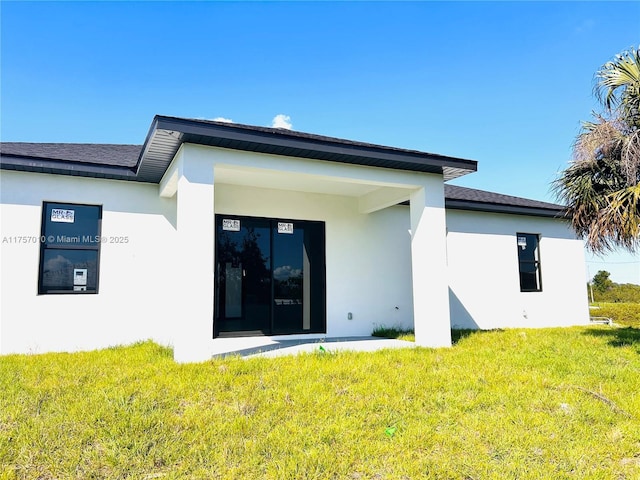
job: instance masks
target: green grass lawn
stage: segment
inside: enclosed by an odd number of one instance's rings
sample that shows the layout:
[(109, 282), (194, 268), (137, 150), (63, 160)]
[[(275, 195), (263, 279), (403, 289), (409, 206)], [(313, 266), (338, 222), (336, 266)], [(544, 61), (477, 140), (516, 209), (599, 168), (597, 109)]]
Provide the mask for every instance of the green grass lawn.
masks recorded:
[(477, 332), (459, 335), (452, 349), (408, 349), (363, 353), (318, 353), (270, 359), (227, 358), (191, 365), (174, 364), (171, 351), (150, 342), (87, 353), (0, 356), (0, 479), (43, 479), (192, 479), (309, 479), (640, 479), (640, 329), (595, 326), (579, 328)]

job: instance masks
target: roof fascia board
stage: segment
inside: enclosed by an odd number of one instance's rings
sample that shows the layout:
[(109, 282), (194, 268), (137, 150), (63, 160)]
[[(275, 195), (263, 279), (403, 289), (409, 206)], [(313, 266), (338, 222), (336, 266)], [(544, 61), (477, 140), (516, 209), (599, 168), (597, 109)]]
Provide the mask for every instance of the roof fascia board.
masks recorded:
[[(419, 166), (424, 166), (425, 159), (433, 167), (456, 167), (470, 171), (477, 171), (477, 161), (464, 159), (459, 159), (432, 154), (407, 151), (398, 152), (388, 151), (382, 147), (359, 145), (342, 144), (328, 140), (309, 138), (298, 138), (291, 136), (287, 136), (285, 131), (282, 136), (260, 131), (241, 131), (231, 126), (208, 124), (204, 125), (185, 119), (155, 116), (150, 135), (154, 129), (160, 129), (207, 137), (213, 137), (278, 147), (282, 147), (363, 158), (372, 158)], [(145, 147), (150, 137), (148, 134)], [(143, 148), (144, 153), (147, 148)]]

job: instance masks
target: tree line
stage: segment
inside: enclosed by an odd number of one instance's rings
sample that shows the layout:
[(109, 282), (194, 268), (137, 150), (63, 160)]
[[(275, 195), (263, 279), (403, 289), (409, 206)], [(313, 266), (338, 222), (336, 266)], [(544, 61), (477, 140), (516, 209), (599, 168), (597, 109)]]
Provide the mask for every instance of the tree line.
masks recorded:
[(620, 284), (613, 282), (610, 278), (610, 273), (601, 269), (594, 276), (589, 286), (590, 299), (595, 302), (620, 303), (640, 303), (640, 285), (630, 284)]

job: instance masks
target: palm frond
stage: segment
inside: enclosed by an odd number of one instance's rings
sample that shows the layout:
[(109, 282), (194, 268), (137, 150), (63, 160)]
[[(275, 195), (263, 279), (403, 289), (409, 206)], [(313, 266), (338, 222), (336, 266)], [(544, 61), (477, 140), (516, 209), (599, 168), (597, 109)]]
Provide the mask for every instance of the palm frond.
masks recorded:
[(605, 108), (604, 115), (594, 114), (595, 121), (583, 122), (582, 130), (574, 142), (572, 160), (569, 165), (552, 184), (552, 189), (558, 198), (567, 206), (566, 213), (576, 234), (585, 239), (587, 247), (593, 251), (601, 253), (621, 246), (631, 251), (640, 251), (640, 48), (627, 50), (605, 64), (596, 74), (595, 95)]
[(636, 49), (633, 48), (615, 56), (613, 60), (606, 63), (603, 66), (595, 75), (596, 84), (594, 88), (594, 92), (596, 97), (609, 112), (620, 106), (627, 110), (640, 107), (640, 48)]
[(621, 159), (622, 167), (626, 177), (628, 186), (633, 186), (640, 183), (640, 128), (626, 136), (621, 153)]
[(599, 217), (598, 226), (594, 231), (599, 233), (600, 239), (610, 239), (611, 246), (607, 246), (609, 250), (614, 245), (622, 246), (633, 252), (640, 250), (640, 183), (620, 190), (608, 196), (608, 203), (607, 207), (603, 209)]
[(608, 120), (602, 117), (598, 117), (596, 122), (585, 122), (583, 125), (583, 132), (579, 134), (574, 145), (574, 161), (592, 163), (603, 157), (614, 157), (623, 147), (625, 136), (623, 129), (625, 127), (616, 120)]

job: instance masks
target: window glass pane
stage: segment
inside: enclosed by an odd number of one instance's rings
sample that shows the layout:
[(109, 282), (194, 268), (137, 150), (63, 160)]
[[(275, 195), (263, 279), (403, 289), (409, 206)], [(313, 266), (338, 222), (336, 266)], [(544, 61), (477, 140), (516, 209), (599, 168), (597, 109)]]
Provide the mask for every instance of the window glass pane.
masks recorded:
[(42, 291), (45, 292), (52, 290), (83, 291), (96, 291), (97, 281), (97, 264), (98, 252), (93, 250), (45, 249), (43, 256), (42, 272), (41, 279)]
[(267, 333), (270, 327), (271, 269), (271, 254), (270, 221), (263, 219), (216, 215), (217, 235), (216, 253), (217, 263), (216, 318), (218, 331), (223, 332), (246, 331), (262, 331)]
[(303, 268), (305, 275), (303, 281), (303, 285), (308, 285), (309, 291), (305, 293), (305, 297), (308, 301), (302, 300), (305, 307), (305, 314), (310, 316), (310, 323), (311, 331), (323, 332), (326, 331), (325, 317), (325, 292), (324, 288), (325, 278), (325, 224), (322, 222), (311, 221), (306, 223), (304, 235), (304, 246), (305, 256), (308, 260), (308, 266), (306, 262)]
[(227, 318), (242, 318), (242, 272), (243, 270), (241, 262), (235, 268), (231, 262), (226, 262), (224, 275), (225, 285), (225, 312)]
[(100, 206), (79, 205), (55, 203), (47, 203), (45, 206), (44, 230), (45, 242), (48, 247), (54, 246), (67, 247), (81, 246), (86, 247), (96, 247), (99, 243), (99, 234)]
[(293, 305), (302, 303), (303, 259), (303, 236), (304, 232), (302, 228), (297, 228), (290, 234), (285, 234), (279, 233), (274, 228), (273, 261), (274, 293), (277, 304)]
[(537, 260), (537, 247), (538, 241), (536, 235), (526, 234), (517, 234), (518, 240), (518, 253), (520, 261), (527, 261), (532, 262)]
[(305, 274), (309, 275), (304, 270), (304, 224), (300, 222), (274, 222), (273, 235), (273, 259), (274, 331), (279, 332), (294, 332), (304, 330), (304, 310), (303, 306)]
[(526, 291), (539, 290), (538, 274), (538, 270), (535, 263), (520, 263), (520, 286), (522, 291)]
[(520, 287), (521, 291), (541, 291), (539, 252), (539, 238), (537, 234), (517, 233), (517, 244), (519, 264)]

